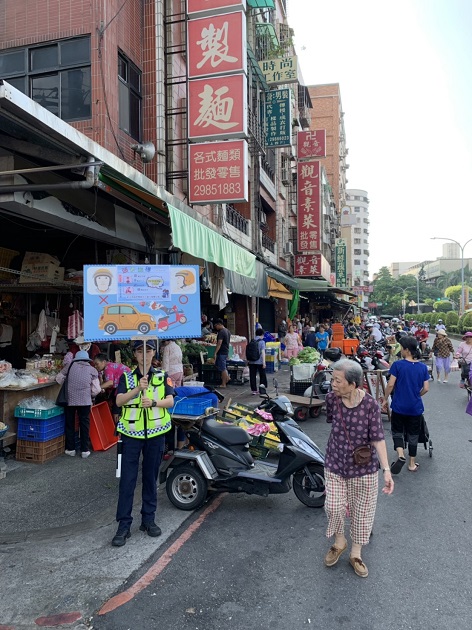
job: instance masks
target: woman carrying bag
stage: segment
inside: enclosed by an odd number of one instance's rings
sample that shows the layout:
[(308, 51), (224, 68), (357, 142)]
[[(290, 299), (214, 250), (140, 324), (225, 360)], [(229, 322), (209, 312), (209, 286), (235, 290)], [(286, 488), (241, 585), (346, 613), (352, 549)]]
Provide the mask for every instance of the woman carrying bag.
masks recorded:
[(61, 389), (60, 395), (66, 389), (67, 403), (65, 410), (65, 454), (69, 456), (75, 456), (75, 415), (78, 414), (80, 429), (80, 445), (81, 455), (84, 459), (90, 456), (89, 434), (90, 430), (90, 412), (93, 398), (100, 393), (101, 387), (97, 370), (90, 365), (90, 359), (88, 353), (81, 350), (75, 356), (70, 365), (65, 366), (56, 377), (56, 381), (61, 385), (65, 382), (65, 387)]

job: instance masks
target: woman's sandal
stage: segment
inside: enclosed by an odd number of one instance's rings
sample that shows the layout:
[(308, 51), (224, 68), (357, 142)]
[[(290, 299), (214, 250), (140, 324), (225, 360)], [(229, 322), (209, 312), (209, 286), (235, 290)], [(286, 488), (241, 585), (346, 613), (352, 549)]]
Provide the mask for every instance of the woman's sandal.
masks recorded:
[(415, 463), (415, 468), (413, 469), (408, 468), (409, 472), (412, 472), (413, 473), (418, 471), (419, 467), (419, 463)]
[(399, 474), (403, 467), (406, 461), (405, 458), (398, 458), (396, 462), (395, 461), (392, 465), (390, 469), (392, 474)]

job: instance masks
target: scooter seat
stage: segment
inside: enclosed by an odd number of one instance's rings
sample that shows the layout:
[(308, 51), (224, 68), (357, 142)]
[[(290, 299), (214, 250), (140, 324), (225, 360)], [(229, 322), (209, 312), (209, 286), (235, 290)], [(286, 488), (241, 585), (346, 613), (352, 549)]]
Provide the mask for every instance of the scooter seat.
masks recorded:
[(228, 445), (241, 445), (250, 442), (251, 438), (245, 430), (240, 427), (230, 426), (221, 424), (212, 419), (207, 419), (204, 424), (204, 431), (215, 438)]

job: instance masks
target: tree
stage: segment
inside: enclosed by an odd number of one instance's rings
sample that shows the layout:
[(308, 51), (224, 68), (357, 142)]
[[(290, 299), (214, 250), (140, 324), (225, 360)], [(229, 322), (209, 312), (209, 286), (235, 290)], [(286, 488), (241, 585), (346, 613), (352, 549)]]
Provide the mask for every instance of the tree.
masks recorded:
[(457, 312), (453, 311), (450, 311), (446, 313), (446, 317), (445, 322), (447, 329), (451, 326), (455, 326), (458, 324), (459, 318)]
[(440, 301), (436, 301), (433, 306), (434, 310), (437, 312), (442, 313), (446, 313), (450, 311), (452, 307), (452, 303), (450, 301), (446, 300), (442, 300)]

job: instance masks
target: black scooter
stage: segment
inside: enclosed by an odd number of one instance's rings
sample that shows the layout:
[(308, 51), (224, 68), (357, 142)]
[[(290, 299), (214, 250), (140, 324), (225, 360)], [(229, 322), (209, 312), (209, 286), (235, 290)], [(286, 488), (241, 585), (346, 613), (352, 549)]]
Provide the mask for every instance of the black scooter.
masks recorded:
[(205, 502), (209, 489), (224, 492), (253, 494), (263, 496), (286, 493), (293, 487), (296, 497), (308, 507), (323, 507), (325, 500), (324, 456), (318, 447), (301, 429), (292, 418), (293, 409), (288, 397), (277, 394), (277, 384), (275, 380), (276, 396), (271, 399), (263, 385), (258, 388), (263, 401), (258, 407), (271, 413), (280, 437), (280, 453), (277, 463), (255, 461), (249, 450), (250, 435), (240, 427), (218, 423), (211, 414), (199, 421), (190, 420), (186, 432), (189, 442), (188, 448), (176, 451), (172, 458), (164, 462), (160, 472), (160, 482), (166, 481), (166, 492), (171, 502), (179, 509), (190, 510), (198, 508)]

